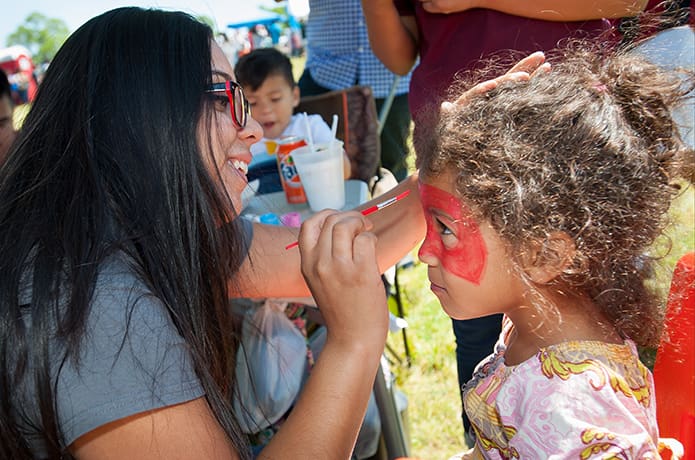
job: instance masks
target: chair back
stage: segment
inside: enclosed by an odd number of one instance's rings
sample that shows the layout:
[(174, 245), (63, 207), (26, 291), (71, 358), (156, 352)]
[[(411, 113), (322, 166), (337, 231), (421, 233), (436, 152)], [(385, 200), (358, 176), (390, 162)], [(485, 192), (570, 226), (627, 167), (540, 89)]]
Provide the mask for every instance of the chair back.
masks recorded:
[(378, 116), (372, 91), (370, 87), (357, 85), (345, 89), (327, 92), (319, 95), (302, 97), (299, 104), (295, 109), (295, 113), (320, 114), (330, 127), (334, 113), (339, 116), (336, 137), (344, 142), (344, 146), (352, 168), (351, 179), (358, 179), (368, 182), (375, 176), (380, 163), (380, 144), (378, 130)]

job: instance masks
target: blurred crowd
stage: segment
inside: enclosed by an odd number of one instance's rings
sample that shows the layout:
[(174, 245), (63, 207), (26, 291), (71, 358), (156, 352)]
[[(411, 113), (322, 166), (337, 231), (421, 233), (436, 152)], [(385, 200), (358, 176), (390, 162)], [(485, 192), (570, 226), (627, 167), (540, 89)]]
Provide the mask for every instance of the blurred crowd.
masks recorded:
[(289, 15), (287, 19), (273, 19), (237, 27), (228, 27), (225, 31), (221, 31), (216, 34), (216, 42), (222, 49), (232, 64), (235, 65), (239, 58), (249, 53), (254, 49), (274, 47), (287, 56), (294, 57), (304, 55), (305, 49), (304, 24)]

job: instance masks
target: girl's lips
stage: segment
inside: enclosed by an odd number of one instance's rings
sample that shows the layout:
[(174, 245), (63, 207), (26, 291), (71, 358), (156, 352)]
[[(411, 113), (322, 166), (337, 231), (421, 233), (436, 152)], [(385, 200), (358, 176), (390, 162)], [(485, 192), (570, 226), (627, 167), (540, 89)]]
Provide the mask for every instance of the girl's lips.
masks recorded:
[(438, 292), (446, 292), (446, 288), (437, 284), (431, 281), (430, 288), (435, 294)]

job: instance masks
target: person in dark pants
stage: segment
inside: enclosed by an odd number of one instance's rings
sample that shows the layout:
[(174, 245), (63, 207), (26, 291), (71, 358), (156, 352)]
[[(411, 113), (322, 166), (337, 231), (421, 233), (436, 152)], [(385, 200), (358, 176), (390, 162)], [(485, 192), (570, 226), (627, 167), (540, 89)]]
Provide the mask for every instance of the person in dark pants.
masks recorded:
[[(503, 315), (498, 314), (486, 316), (470, 320), (451, 320), (456, 341), (456, 357), (459, 388), (463, 388), (473, 374), (478, 364), (491, 353), (499, 336)], [(461, 413), (463, 426), (466, 427), (464, 434), (467, 445), (473, 445), (473, 439), (468, 430), (470, 422), (464, 409)]]
[[(357, 84), (371, 87), (374, 95), (378, 114), (386, 101), (394, 81), (398, 77), (387, 69), (371, 51), (361, 5), (358, 0), (310, 0), (310, 13), (306, 24), (307, 42), (307, 59), (304, 71), (298, 83), (302, 96), (318, 95), (333, 90), (343, 89)], [(381, 165), (392, 172), (399, 182), (407, 176), (408, 137), (410, 133), (411, 116), (408, 106), (408, 89), (411, 75), (407, 74), (398, 81), (393, 102), (381, 133)]]

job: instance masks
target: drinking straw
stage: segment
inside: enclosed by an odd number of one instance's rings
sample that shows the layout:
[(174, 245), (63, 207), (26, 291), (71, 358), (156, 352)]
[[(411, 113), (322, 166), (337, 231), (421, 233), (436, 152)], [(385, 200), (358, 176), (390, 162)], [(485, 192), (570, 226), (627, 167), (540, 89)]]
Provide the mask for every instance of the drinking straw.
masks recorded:
[(331, 142), (329, 147), (332, 151), (333, 145), (336, 139), (337, 129), (338, 120), (338, 116), (337, 114), (333, 114), (331, 129), (331, 135), (332, 133)]
[(310, 150), (310, 151), (314, 152), (315, 150), (312, 136), (309, 122), (308, 120), (308, 116), (306, 112), (303, 112), (303, 118), (307, 135), (307, 140)]

